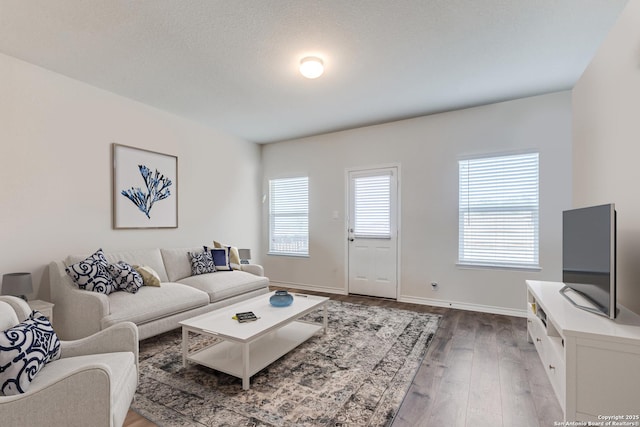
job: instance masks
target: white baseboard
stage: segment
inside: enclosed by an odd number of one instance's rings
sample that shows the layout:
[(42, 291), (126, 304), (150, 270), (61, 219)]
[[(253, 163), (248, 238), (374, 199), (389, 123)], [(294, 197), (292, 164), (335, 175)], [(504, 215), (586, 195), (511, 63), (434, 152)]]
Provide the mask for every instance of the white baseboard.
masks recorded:
[(305, 284), (289, 282), (270, 281), (270, 286), (274, 287), (283, 286), (281, 287), (293, 288), (301, 290), (305, 290), (312, 291), (329, 293), (343, 295), (347, 295), (348, 293), (345, 289), (330, 288), (317, 286)]
[(475, 304), (441, 300), (436, 300), (427, 298), (407, 296), (400, 296), (397, 301), (401, 302), (412, 303), (416, 304), (450, 308), (486, 313), (519, 317), (527, 317), (527, 312), (524, 310), (509, 309), (502, 307), (490, 306)]
[[(411, 303), (415, 304), (449, 308), (486, 313), (519, 317), (527, 317), (527, 310), (522, 310), (508, 309), (503, 307), (491, 306), (442, 300), (438, 300), (426, 298), (409, 296), (401, 296), (396, 300), (399, 302)], [(299, 283), (287, 282), (271, 281), (270, 286), (276, 287), (280, 286), (290, 288), (343, 295), (349, 295), (345, 289), (329, 288)]]

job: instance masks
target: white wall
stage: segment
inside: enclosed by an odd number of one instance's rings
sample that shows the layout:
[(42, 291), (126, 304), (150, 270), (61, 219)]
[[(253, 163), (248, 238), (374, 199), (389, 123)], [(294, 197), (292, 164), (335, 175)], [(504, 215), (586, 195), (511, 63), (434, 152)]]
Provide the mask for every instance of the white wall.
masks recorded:
[[(569, 207), (571, 198), (571, 120), (570, 91), (546, 95), (302, 139), (265, 145), (262, 150), (264, 178), (263, 191), (268, 192), (268, 179), (307, 174), (310, 180), (310, 258), (298, 258), (264, 255), (263, 262), (267, 274), (272, 281), (342, 293), (346, 292), (345, 273), (345, 169), (395, 163), (401, 164), (401, 287), (400, 300), (442, 304), (499, 312), (525, 310), (525, 278), (561, 280), (561, 211)], [(540, 258), (542, 272), (468, 269), (456, 268), (458, 229), (457, 219), (458, 175), (458, 160), (461, 156), (509, 153), (536, 148), (540, 153), (541, 177)], [(268, 203), (263, 206), (263, 255), (268, 248)], [(429, 284), (432, 280), (440, 283), (440, 289), (434, 292)], [(333, 210), (341, 213), (338, 220), (332, 219)]]
[(640, 0), (631, 0), (628, 4), (573, 90), (573, 140), (574, 180), (573, 202), (576, 207), (612, 202), (616, 204), (618, 223), (618, 277), (618, 302), (640, 314), (640, 192), (640, 169), (638, 165), (640, 157)]
[[(102, 246), (106, 251), (139, 248), (190, 246), (209, 243), (214, 239), (257, 250), (259, 244), (261, 176), (259, 147), (167, 113), (79, 82), (5, 55), (0, 55), (0, 179), (0, 274), (22, 271), (32, 272), (36, 291), (31, 297), (49, 298), (45, 266), (52, 260), (61, 259), (70, 253), (86, 255)], [(113, 142), (179, 156), (179, 228), (160, 230), (112, 230), (111, 225), (111, 146)]]

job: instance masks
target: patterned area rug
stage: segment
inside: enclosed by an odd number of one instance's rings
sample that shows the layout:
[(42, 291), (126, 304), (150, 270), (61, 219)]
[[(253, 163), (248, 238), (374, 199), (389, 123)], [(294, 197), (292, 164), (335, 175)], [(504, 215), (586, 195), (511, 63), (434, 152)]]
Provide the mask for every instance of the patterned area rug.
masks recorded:
[[(325, 335), (318, 334), (252, 377), (250, 390), (242, 391), (241, 379), (194, 364), (183, 369), (181, 361), (181, 332), (176, 330), (140, 342), (140, 383), (132, 406), (137, 412), (161, 426), (383, 426), (390, 425), (436, 331), (440, 317), (436, 315), (333, 301), (329, 301), (329, 332)], [(212, 339), (192, 335), (193, 348), (210, 344)], [(321, 310), (307, 315), (306, 319), (321, 322), (322, 314)]]

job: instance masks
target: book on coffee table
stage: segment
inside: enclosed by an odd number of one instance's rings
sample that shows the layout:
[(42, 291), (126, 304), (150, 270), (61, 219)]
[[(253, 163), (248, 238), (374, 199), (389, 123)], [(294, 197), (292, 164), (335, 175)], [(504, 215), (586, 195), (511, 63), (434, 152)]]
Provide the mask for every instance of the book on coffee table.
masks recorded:
[(258, 319), (254, 313), (252, 312), (243, 312), (239, 313), (236, 313), (235, 317), (237, 321), (242, 323), (247, 322), (254, 321)]

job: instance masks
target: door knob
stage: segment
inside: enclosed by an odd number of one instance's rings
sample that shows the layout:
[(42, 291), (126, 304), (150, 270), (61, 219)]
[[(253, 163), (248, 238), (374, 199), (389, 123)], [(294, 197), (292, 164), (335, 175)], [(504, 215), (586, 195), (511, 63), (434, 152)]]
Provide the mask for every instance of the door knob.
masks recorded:
[(355, 241), (354, 240), (354, 238), (349, 238), (348, 240), (351, 242)]

